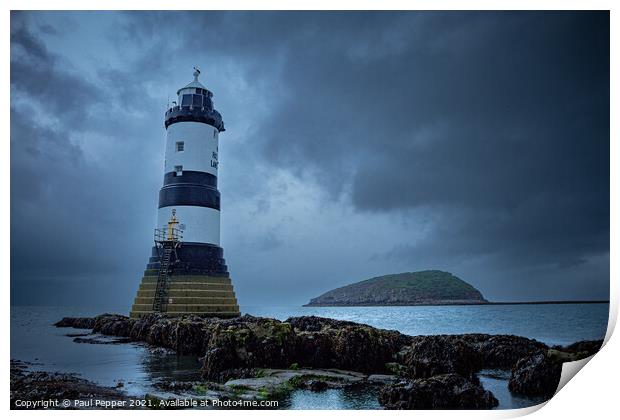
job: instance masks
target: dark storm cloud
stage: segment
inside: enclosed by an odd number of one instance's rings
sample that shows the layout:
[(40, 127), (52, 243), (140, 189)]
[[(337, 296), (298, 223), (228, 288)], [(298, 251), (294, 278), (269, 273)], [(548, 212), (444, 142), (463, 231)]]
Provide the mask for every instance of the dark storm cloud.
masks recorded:
[[(30, 278), (54, 272), (53, 263), (60, 254), (65, 275), (94, 275), (113, 266), (126, 277), (137, 276), (144, 261), (161, 170), (153, 138), (160, 136), (162, 83), (173, 83), (173, 92), (186, 78), (178, 63), (209, 64), (215, 73), (229, 75), (234, 83), (215, 92), (216, 105), (228, 126), (223, 199), (228, 208), (246, 204), (256, 236), (237, 238), (243, 249), (227, 248), (229, 259), (240, 253), (255, 265), (245, 270), (239, 260), (235, 269), (241, 273), (241, 294), (263, 296), (244, 276), (264, 275), (263, 289), (312, 294), (356, 279), (329, 277), (340, 268), (315, 265), (291, 287), (295, 251), (321, 261), (344, 252), (349, 243), (367, 243), (354, 276), (404, 269), (437, 268), (455, 271), (495, 298), (606, 298), (609, 276), (609, 14), (604, 12), (447, 12), (389, 13), (348, 12), (316, 13), (105, 12), (97, 15), (98, 32), (96, 55), (105, 63), (90, 75), (79, 69), (90, 61), (74, 51), (51, 52), (46, 45), (63, 35), (63, 28), (85, 34), (81, 22), (87, 14), (56, 14), (66, 20), (39, 18), (37, 13), (12, 15), (11, 90), (23, 106), (12, 106), (12, 268)], [(291, 230), (315, 230), (304, 222), (313, 214), (278, 215), (279, 203), (296, 190), (292, 183), (268, 187), (278, 171), (293, 175), (301, 185), (317, 185), (324, 193), (319, 208), (348, 207), (367, 220), (350, 234), (310, 252), (291, 239)], [(41, 228), (49, 238), (66, 230), (76, 252), (56, 252), (50, 243), (32, 249)], [(100, 150), (87, 147), (75, 137), (89, 140), (103, 136), (121, 151), (112, 159), (96, 160)], [(388, 218), (398, 233), (387, 243), (376, 243), (368, 226)], [(77, 210), (70, 224), (55, 225), (69, 200)], [(329, 215), (334, 231), (349, 221)], [(126, 228), (127, 242), (114, 241)], [(310, 296), (294, 296), (300, 303)], [(118, 211), (117, 201), (128, 208)]]
[(609, 34), (607, 13), (470, 13), (438, 13), (419, 19), (412, 15), (403, 26), (401, 14), (359, 14), (353, 17), (333, 15), (329, 18), (296, 22), (298, 30), (286, 41), (289, 51), (280, 82), (287, 87), (287, 95), (260, 131), (273, 127), (263, 146), (264, 156), (275, 164), (297, 172), (312, 170), (325, 187), (338, 193), (349, 185), (353, 205), (363, 212), (403, 212), (422, 206), (433, 216), (435, 226), (429, 238), (414, 245), (397, 245), (398, 252), (387, 253), (412, 260), (447, 260), (453, 257), (493, 256), (504, 266), (545, 264), (555, 268), (584, 264), (589, 258), (609, 252)]
[[(404, 212), (421, 207), (430, 214), (435, 224), (427, 240), (397, 245), (384, 255), (405, 260), (442, 262), (487, 256), (504, 269), (516, 266), (547, 266), (550, 270), (583, 264), (609, 251), (609, 26), (607, 13), (543, 13), (309, 14), (234, 16), (238, 27), (254, 26), (252, 31), (235, 31), (235, 45), (228, 45), (225, 38), (223, 47), (265, 57), (275, 63), (278, 51), (284, 57), (282, 67), (277, 73), (285, 94), (272, 104), (274, 112), (256, 130), (265, 140), (257, 146), (270, 163), (303, 176), (310, 173), (328, 190), (337, 195), (349, 191), (352, 204), (362, 212)], [(265, 77), (268, 67), (256, 77)]]
[[(21, 14), (12, 14), (11, 86), (12, 94), (11, 117), (11, 254), (13, 290), (16, 302), (38, 303), (73, 302), (76, 296), (63, 293), (68, 282), (80, 285), (74, 290), (99, 292), (110, 291), (110, 280), (119, 279), (133, 265), (132, 260), (144, 259), (145, 251), (130, 243), (143, 243), (148, 236), (128, 229), (129, 225), (151, 224), (151, 220), (131, 210), (143, 206), (152, 207), (155, 200), (143, 198), (142, 204), (126, 198), (144, 195), (127, 175), (143, 166), (142, 162), (127, 163), (131, 156), (120, 156), (116, 162), (98, 162), (87, 156), (83, 148), (92, 138), (93, 133), (104, 136), (114, 133), (123, 137), (138, 131), (129, 124), (119, 134), (117, 123), (125, 122), (123, 115), (115, 115), (111, 110), (119, 92), (108, 86), (93, 83), (62, 57), (49, 51), (40, 36), (35, 33)], [(59, 33), (46, 28), (44, 34)], [(40, 294), (31, 291), (40, 290)]]
[(16, 27), (11, 34), (11, 42), (13, 57), (11, 64), (11, 84), (12, 88), (40, 103), (49, 112), (53, 115), (65, 115), (72, 120), (72, 126), (85, 123), (88, 104), (96, 104), (103, 100), (103, 94), (102, 90), (85, 80), (77, 74), (73, 74), (64, 67), (59, 57), (49, 53), (44, 44), (22, 24)]
[[(19, 273), (23, 270), (35, 275), (49, 274), (52, 268), (56, 267), (55, 274), (66, 274), (68, 269), (81, 271), (86, 269), (82, 258), (76, 258), (73, 246), (80, 244), (74, 236), (79, 233), (67, 224), (76, 217), (75, 210), (94, 204), (87, 196), (78, 196), (77, 192), (84, 189), (84, 182), (90, 171), (83, 163), (83, 154), (81, 149), (69, 141), (69, 132), (63, 128), (46, 125), (40, 122), (48, 111), (53, 115), (67, 115), (66, 123), (83, 121), (85, 107), (77, 105), (87, 103), (88, 94), (97, 97), (97, 90), (83, 80), (58, 68), (58, 58), (49, 53), (43, 44), (24, 26), (19, 26), (13, 32), (11, 38), (14, 53), (11, 68), (11, 88), (29, 98), (29, 103), (14, 104), (11, 109), (11, 168), (12, 212), (15, 216), (12, 225), (12, 260), (15, 264), (14, 272)], [(55, 244), (66, 240), (68, 248), (62, 253), (57, 253)], [(97, 214), (93, 207), (83, 209), (89, 214)], [(45, 112), (37, 112), (34, 106), (44, 107)], [(98, 264), (95, 269), (104, 269), (103, 264)], [(42, 218), (36, 216), (44, 212), (46, 217)], [(86, 248), (77, 246), (78, 253)]]

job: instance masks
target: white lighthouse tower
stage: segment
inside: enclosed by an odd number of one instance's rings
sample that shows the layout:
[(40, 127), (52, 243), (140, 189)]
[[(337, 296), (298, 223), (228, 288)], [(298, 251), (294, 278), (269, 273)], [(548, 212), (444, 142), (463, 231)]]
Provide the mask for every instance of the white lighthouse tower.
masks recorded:
[(220, 243), (220, 194), (217, 188), (219, 134), (224, 131), (224, 125), (220, 114), (213, 107), (212, 92), (199, 82), (200, 71), (195, 68), (193, 81), (177, 91), (178, 98), (165, 114), (166, 139), (163, 186), (159, 194), (155, 245), (130, 315), (137, 317), (154, 312), (163, 312), (171, 314), (193, 313), (208, 316), (239, 316), (239, 311)]
[[(225, 129), (220, 114), (213, 109), (212, 93), (198, 81), (200, 71), (195, 69), (193, 82), (178, 90), (178, 105), (167, 112), (165, 125), (167, 130), (164, 171), (164, 185), (160, 192), (158, 215), (158, 227), (164, 227), (170, 218), (171, 210), (176, 209), (177, 217), (185, 227), (182, 241), (194, 244), (207, 244), (219, 246), (220, 240), (220, 195), (217, 189), (218, 161), (218, 134)], [(195, 114), (202, 114), (197, 119)]]

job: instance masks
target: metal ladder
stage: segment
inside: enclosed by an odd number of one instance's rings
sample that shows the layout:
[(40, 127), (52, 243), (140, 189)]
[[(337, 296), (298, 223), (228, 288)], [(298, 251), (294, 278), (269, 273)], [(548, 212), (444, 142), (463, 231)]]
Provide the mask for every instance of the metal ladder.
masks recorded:
[[(159, 254), (160, 264), (153, 303), (153, 312), (167, 312), (169, 286), (171, 281), (170, 276), (172, 266), (179, 261), (177, 252), (177, 248), (180, 247), (183, 231), (175, 226), (180, 225), (176, 215), (176, 211), (174, 208), (171, 213), (171, 217), (167, 224), (167, 228), (159, 229), (155, 229), (154, 239), (156, 248)], [(174, 253), (174, 260), (172, 259)]]
[(167, 241), (162, 244), (163, 250), (161, 257), (160, 265), (153, 304), (153, 312), (167, 312), (167, 304), (170, 268), (173, 250), (174, 250), (174, 245), (172, 241)]

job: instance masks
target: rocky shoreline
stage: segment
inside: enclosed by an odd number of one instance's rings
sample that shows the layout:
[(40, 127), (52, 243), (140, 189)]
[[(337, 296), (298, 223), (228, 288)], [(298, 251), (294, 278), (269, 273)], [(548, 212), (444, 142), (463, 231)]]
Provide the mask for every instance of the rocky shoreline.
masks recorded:
[[(18, 360), (11, 360), (10, 371), (10, 400), (12, 409), (51, 409), (100, 408), (115, 408), (121, 405), (126, 405), (128, 398), (121, 390), (124, 384), (120, 383), (114, 388), (100, 386), (75, 375), (58, 372), (54, 373), (28, 370), (34, 367), (29, 363)], [(98, 401), (102, 406), (89, 406), (91, 401)]]
[[(456, 335), (408, 336), (395, 331), (378, 329), (367, 325), (313, 316), (293, 317), (284, 321), (247, 315), (229, 320), (188, 316), (170, 318), (156, 313), (141, 319), (131, 319), (122, 315), (105, 314), (92, 318), (63, 318), (55, 326), (91, 329), (94, 334), (121, 338), (120, 342), (140, 342), (172, 350), (179, 354), (195, 355), (201, 358), (202, 383), (158, 383), (161, 390), (191, 392), (203, 397), (255, 400), (278, 399), (296, 389), (323, 390), (327, 388), (376, 386), (379, 403), (387, 409), (488, 409), (497, 406), (497, 400), (490, 391), (484, 389), (476, 373), (483, 369), (502, 369), (512, 372), (508, 386), (512, 392), (526, 396), (550, 398), (556, 390), (561, 370), (561, 363), (588, 357), (600, 348), (602, 341), (579, 342), (569, 346), (551, 348), (539, 341), (509, 335), (468, 334)], [(83, 337), (74, 337), (84, 342), (93, 342)]]

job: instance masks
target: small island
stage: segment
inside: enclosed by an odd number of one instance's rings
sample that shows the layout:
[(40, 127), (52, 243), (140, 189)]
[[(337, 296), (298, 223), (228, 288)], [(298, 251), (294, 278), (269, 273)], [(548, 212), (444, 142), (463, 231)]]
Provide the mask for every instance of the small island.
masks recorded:
[(483, 297), (481, 292), (466, 282), (450, 273), (438, 270), (425, 270), (427, 271), (411, 272), (387, 275), (369, 279), (331, 290), (311, 300), (306, 306), (398, 306), (484, 304), (490, 303)]

